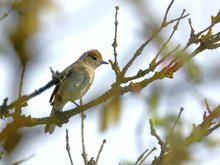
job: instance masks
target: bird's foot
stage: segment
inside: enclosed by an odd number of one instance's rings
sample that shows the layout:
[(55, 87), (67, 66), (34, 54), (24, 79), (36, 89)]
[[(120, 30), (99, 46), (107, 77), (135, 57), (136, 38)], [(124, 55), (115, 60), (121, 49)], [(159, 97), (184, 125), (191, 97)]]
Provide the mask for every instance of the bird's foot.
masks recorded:
[(68, 116), (66, 115), (61, 111), (57, 111), (56, 113), (55, 111), (55, 116), (60, 119), (61, 123), (61, 124), (57, 125), (60, 127), (62, 126), (62, 124), (67, 123), (69, 120)]

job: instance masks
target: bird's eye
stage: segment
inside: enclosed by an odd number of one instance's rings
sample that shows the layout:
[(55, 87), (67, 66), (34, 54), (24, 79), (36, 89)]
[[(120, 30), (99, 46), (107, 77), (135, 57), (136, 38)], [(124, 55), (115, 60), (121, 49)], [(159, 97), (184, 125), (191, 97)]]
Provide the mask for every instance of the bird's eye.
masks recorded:
[(93, 60), (97, 60), (97, 57), (93, 56), (92, 57)]

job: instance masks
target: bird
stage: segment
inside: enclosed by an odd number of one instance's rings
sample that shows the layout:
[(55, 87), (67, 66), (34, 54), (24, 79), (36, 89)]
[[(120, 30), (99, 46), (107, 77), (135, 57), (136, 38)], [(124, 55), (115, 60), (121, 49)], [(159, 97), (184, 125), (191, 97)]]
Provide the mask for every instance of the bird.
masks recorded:
[[(76, 104), (74, 101), (82, 98), (89, 89), (93, 82), (95, 74), (95, 69), (99, 67), (100, 65), (104, 64), (108, 64), (108, 62), (104, 61), (103, 61), (101, 53), (96, 49), (92, 49), (83, 53), (77, 61), (73, 63), (61, 72), (62, 77), (61, 79), (54, 89), (52, 93), (49, 101), (53, 107), (51, 113), (50, 112), (50, 117), (54, 117), (55, 116), (61, 112), (65, 104), (70, 101)], [(44, 131), (47, 133), (51, 134), (55, 131), (56, 124), (47, 124)]]

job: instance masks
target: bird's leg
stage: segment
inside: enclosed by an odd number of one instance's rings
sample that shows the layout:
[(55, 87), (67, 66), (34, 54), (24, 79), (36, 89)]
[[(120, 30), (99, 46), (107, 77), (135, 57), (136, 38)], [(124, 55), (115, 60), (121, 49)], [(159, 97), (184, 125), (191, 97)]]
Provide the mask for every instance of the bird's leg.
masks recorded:
[(78, 104), (74, 101), (71, 102), (74, 103), (78, 108), (83, 105), (83, 101), (81, 97), (80, 100), (80, 104)]
[(74, 101), (71, 102), (73, 103), (78, 107), (79, 107), (81, 106)]
[(80, 99), (80, 106), (84, 105), (83, 104), (83, 101), (81, 97)]

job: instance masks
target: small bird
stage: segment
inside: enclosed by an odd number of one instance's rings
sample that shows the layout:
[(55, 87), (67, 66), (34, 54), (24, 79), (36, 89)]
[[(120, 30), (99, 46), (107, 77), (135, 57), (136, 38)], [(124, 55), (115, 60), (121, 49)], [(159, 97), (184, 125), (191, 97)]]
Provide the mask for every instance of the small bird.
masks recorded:
[[(73, 102), (76, 100), (81, 99), (85, 94), (88, 90), (93, 82), (95, 74), (95, 69), (101, 65), (102, 64), (108, 64), (107, 62), (103, 61), (101, 53), (97, 50), (96, 49), (92, 49), (82, 54), (82, 56), (75, 62), (69, 66), (61, 73), (63, 78), (60, 81), (56, 86), (53, 91), (49, 101), (53, 107), (50, 116), (52, 117), (62, 111), (62, 109), (66, 103), (70, 101)], [(48, 133), (52, 134), (54, 130), (56, 125), (54, 124), (47, 124), (45, 128), (45, 133), (50, 132)]]

